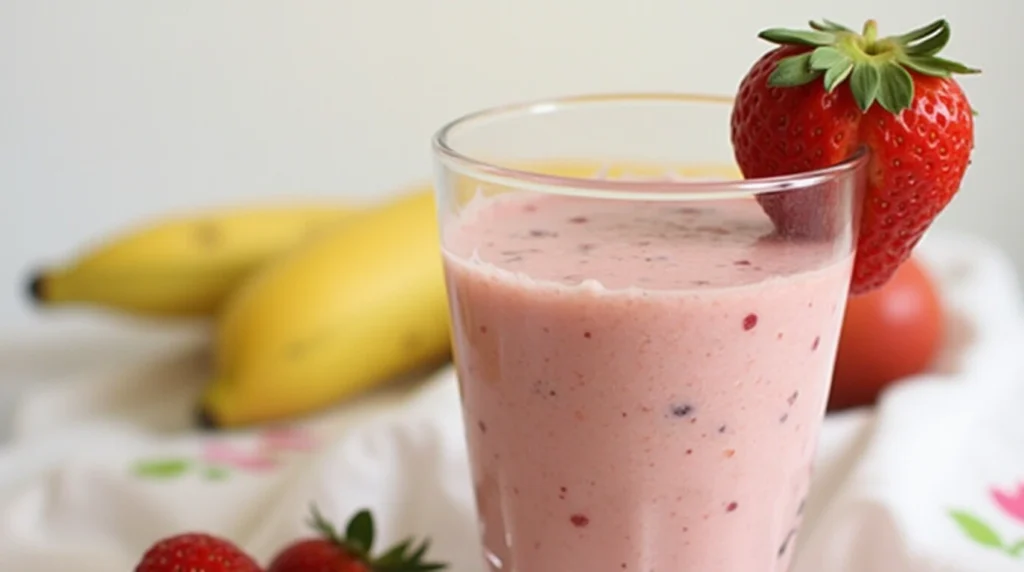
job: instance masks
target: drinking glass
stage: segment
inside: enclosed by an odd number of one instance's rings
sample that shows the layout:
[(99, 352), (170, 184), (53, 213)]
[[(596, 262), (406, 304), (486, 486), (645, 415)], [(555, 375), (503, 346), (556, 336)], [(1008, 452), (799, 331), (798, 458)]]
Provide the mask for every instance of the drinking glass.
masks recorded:
[(744, 181), (735, 165), (730, 140), (731, 98), (667, 93), (583, 96), (505, 106), (469, 114), (444, 126), (434, 138), (439, 221), (455, 356), (484, 557), (491, 572), (780, 572), (789, 567), (808, 489), (817, 437), (824, 412), (854, 255), (858, 198), (865, 184), (865, 155), (862, 151), (834, 167), (782, 177)]

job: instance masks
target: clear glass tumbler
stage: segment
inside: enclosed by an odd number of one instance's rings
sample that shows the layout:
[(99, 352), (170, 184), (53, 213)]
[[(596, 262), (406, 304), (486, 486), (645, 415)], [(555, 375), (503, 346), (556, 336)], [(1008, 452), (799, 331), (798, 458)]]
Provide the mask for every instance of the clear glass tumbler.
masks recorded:
[(439, 215), (455, 352), (485, 560), (493, 572), (776, 572), (788, 569), (811, 474), (812, 460), (824, 411), (854, 255), (857, 198), (864, 185), (866, 160), (863, 152), (836, 167), (779, 178), (743, 181), (734, 164), (729, 133), (731, 99), (722, 97), (645, 94), (585, 96), (508, 106), (467, 115), (443, 127), (434, 138)]

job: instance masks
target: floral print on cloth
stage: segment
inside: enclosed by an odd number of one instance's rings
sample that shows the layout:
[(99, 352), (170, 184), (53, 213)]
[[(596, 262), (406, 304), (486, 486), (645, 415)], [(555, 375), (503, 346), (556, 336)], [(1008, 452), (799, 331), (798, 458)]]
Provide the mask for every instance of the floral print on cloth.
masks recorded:
[[(959, 528), (971, 541), (988, 548), (1001, 551), (1013, 558), (1024, 558), (1024, 527), (1017, 537), (1011, 536), (1009, 531), (999, 531), (995, 527), (973, 513), (965, 510), (954, 510), (949, 513)], [(1016, 489), (1004, 489), (994, 486), (990, 488), (989, 495), (994, 504), (1006, 516), (1024, 526), (1024, 480), (1017, 484)]]
[(225, 439), (208, 439), (196, 456), (173, 456), (142, 459), (133, 464), (132, 471), (136, 476), (146, 479), (173, 479), (192, 474), (211, 481), (224, 480), (235, 472), (255, 474), (272, 471), (281, 465), (283, 457), (289, 453), (311, 451), (316, 445), (316, 440), (310, 432), (295, 428), (275, 428), (258, 433), (255, 443), (242, 444)]

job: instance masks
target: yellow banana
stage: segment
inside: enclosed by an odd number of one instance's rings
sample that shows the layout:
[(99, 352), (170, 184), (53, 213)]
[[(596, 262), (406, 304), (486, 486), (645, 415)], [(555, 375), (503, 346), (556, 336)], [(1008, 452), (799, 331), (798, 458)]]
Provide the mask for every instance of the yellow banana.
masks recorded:
[(231, 291), (257, 267), (312, 235), (353, 217), (361, 209), (333, 204), (306, 204), (297, 206), (265, 206), (213, 211), (192, 216), (175, 216), (122, 232), (86, 251), (67, 265), (46, 268), (31, 277), (29, 294), (41, 307), (74, 305), (99, 307), (132, 315), (152, 317), (200, 317), (214, 314)]
[(302, 245), (256, 272), (229, 300), (218, 320), (215, 344), (215, 374), (201, 401), (201, 423), (211, 427), (232, 427), (283, 419), (316, 410), (426, 365), (447, 359), (450, 351), (448, 313), (433, 196), (431, 189), (419, 189), (371, 209), (347, 224)]

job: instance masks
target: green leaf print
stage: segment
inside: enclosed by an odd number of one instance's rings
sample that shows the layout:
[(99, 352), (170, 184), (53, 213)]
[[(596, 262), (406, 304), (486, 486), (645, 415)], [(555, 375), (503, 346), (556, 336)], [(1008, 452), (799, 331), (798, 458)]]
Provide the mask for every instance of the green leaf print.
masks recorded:
[(1024, 540), (1020, 540), (1011, 546), (1007, 547), (1006, 550), (1007, 554), (1015, 558), (1019, 558), (1024, 550)]
[(973, 541), (981, 545), (994, 548), (1004, 548), (1003, 542), (997, 532), (976, 517), (964, 511), (951, 511), (950, 515), (965, 534)]
[(211, 481), (220, 481), (225, 479), (229, 476), (229, 472), (226, 468), (217, 466), (207, 466), (203, 473), (204, 478)]
[(162, 479), (175, 478), (181, 476), (189, 470), (191, 464), (188, 460), (182, 459), (162, 459), (158, 460), (146, 460), (136, 463), (133, 470), (134, 474), (140, 477), (147, 478)]

